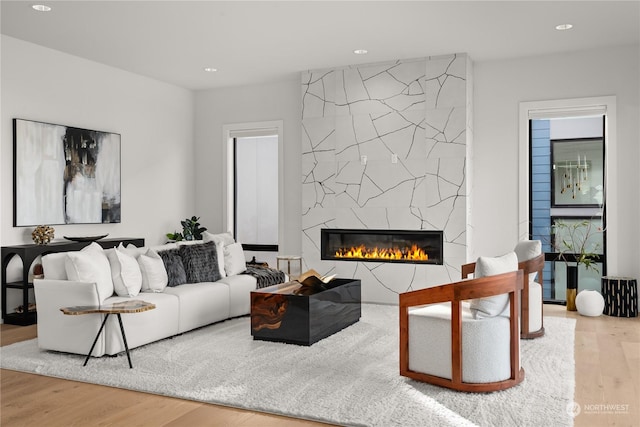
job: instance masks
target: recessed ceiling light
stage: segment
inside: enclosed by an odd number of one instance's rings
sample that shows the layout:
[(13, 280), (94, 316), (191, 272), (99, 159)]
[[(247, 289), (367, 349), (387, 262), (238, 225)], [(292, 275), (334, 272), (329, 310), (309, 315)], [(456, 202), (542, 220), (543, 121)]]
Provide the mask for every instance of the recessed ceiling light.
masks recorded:
[(353, 53), (359, 55), (363, 55), (368, 53), (368, 51), (364, 49), (357, 49), (353, 51)]
[(566, 23), (568, 24), (562, 24), (555, 26), (556, 30), (565, 31), (563, 30), (568, 30), (574, 27), (572, 26), (574, 25)]
[(215, 68), (211, 67), (206, 67), (205, 66), (204, 71), (209, 72), (216, 72), (219, 71)]
[(52, 8), (48, 6), (40, 4), (35, 4), (31, 6), (35, 10), (41, 12), (48, 12), (52, 10)]

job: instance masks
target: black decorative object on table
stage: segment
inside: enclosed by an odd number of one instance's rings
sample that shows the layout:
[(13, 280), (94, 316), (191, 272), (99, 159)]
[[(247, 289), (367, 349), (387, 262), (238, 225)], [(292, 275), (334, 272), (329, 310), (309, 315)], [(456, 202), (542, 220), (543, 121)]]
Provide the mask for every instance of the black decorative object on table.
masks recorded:
[[(33, 284), (28, 282), (30, 266), (38, 256), (53, 253), (72, 251), (77, 251), (88, 245), (91, 242), (53, 242), (46, 245), (27, 244), (23, 245), (7, 246), (2, 246), (0, 256), (2, 260), (1, 279), (2, 318), (6, 324), (21, 325), (23, 326), (37, 323), (37, 312), (32, 310), (25, 310), (21, 313), (7, 313), (7, 289), (14, 289), (22, 292), (22, 307), (29, 307), (29, 289), (33, 289)], [(11, 282), (7, 282), (7, 267), (14, 256), (21, 258), (23, 265), (21, 281)], [(97, 242), (104, 248), (110, 248), (118, 246), (120, 243), (125, 244), (132, 244), (139, 247), (144, 246), (145, 240), (142, 238), (114, 238), (102, 240)]]
[(104, 238), (108, 236), (108, 234), (103, 234), (105, 235), (87, 236), (72, 237), (70, 236), (62, 236), (66, 239), (75, 242), (92, 242), (97, 241)]

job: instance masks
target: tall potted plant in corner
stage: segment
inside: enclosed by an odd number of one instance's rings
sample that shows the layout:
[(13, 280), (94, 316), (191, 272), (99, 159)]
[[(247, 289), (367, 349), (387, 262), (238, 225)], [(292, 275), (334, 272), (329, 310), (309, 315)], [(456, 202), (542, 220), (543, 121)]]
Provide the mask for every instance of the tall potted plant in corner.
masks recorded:
[(597, 264), (599, 257), (598, 250), (601, 248), (599, 243), (593, 242), (592, 237), (597, 233), (603, 233), (603, 228), (596, 226), (589, 218), (581, 221), (569, 222), (559, 220), (552, 226), (553, 246), (558, 254), (558, 258), (564, 262), (566, 266), (566, 288), (567, 310), (576, 311), (575, 301), (578, 285), (578, 268), (580, 264), (584, 265), (587, 270), (599, 271)]

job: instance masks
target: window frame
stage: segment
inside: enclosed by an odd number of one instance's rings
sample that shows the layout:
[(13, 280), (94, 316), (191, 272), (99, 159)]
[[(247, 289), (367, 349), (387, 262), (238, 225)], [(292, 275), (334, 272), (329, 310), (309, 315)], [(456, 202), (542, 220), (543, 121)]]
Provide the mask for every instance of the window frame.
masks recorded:
[(236, 174), (235, 161), (235, 139), (242, 136), (257, 135), (261, 133), (274, 135), (278, 136), (278, 245), (245, 244), (241, 242), (244, 250), (255, 251), (279, 252), (279, 246), (284, 240), (283, 214), (284, 210), (284, 169), (283, 120), (254, 122), (223, 125), (224, 156), (225, 160), (223, 169), (224, 207), (223, 221), (227, 230), (233, 233), (234, 238), (237, 237), (235, 220), (236, 198), (235, 178)]

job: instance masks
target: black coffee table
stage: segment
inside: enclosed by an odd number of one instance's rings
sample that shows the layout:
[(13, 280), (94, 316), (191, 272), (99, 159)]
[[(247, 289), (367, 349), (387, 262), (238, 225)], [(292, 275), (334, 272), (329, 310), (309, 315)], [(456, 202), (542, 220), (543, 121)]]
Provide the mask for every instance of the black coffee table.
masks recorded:
[(306, 287), (295, 281), (272, 286), (251, 292), (251, 334), (255, 340), (275, 341), (308, 346), (341, 330), (358, 321), (361, 315), (361, 281), (356, 279), (334, 279), (320, 288)]

